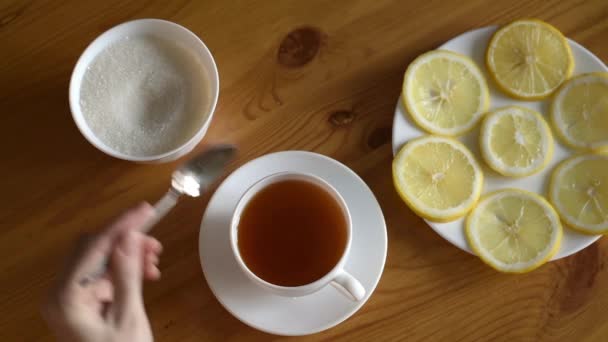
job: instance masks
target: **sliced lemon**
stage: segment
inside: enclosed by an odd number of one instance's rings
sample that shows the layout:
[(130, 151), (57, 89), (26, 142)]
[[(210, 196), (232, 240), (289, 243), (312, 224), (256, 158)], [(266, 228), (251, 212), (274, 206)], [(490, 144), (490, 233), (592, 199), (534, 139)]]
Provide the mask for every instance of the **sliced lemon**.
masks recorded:
[(497, 172), (505, 176), (518, 177), (526, 176), (539, 171), (546, 166), (551, 159), (553, 150), (553, 139), (549, 126), (538, 112), (524, 107), (514, 106), (507, 106), (496, 110), (486, 115), (482, 124), (480, 134), (480, 148), (482, 156), (488, 165)]
[(447, 222), (463, 216), (474, 206), (480, 195), (483, 182), (483, 174), (477, 162), (471, 153), (462, 143), (450, 138), (434, 136), (426, 136), (411, 141), (402, 147), (393, 162), (393, 179), (395, 187), (401, 197), (412, 210), (424, 218), (439, 222)]
[(435, 50), (423, 54), (418, 57), (409, 65), (405, 74), (402, 92), (403, 101), (412, 119), (422, 128), (431, 133), (450, 136), (462, 134), (471, 129), (487, 109), (489, 104), (489, 91), (485, 80), (481, 71), (470, 58), (453, 52), (441, 50)]
[(604, 155), (587, 154), (571, 157), (560, 164), (554, 171), (551, 177), (549, 195), (551, 201), (564, 222), (573, 228), (587, 234), (608, 234), (608, 156)]
[(539, 20), (517, 20), (497, 30), (491, 38), (486, 51), (486, 64), (490, 74), (502, 90), (513, 97), (523, 99), (542, 99), (554, 92), (571, 74), (574, 66), (574, 62), (568, 42), (561, 32), (552, 26)]
[(530, 271), (540, 266), (551, 258), (559, 250), (562, 234), (562, 227), (558, 215), (550, 204), (537, 194), (517, 189), (503, 189), (483, 197), (467, 218), (466, 225), (466, 236), (471, 247), (484, 262), (501, 272), (522, 273)]
[(591, 73), (578, 76), (565, 83), (555, 94), (551, 107), (552, 120), (558, 135), (565, 143), (574, 148), (578, 148), (594, 150), (600, 150), (608, 148), (608, 73)]

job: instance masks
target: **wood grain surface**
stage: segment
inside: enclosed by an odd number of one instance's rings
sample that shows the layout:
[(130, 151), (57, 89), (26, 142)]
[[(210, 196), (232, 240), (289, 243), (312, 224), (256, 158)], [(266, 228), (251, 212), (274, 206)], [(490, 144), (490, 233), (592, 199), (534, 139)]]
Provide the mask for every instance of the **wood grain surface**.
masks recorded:
[[(302, 340), (513, 341), (608, 341), (608, 241), (604, 238), (579, 253), (524, 275), (501, 275), (439, 237), (400, 201), (391, 183), (391, 123), (405, 68), (414, 57), (467, 30), (524, 17), (536, 17), (546, 20), (608, 62), (608, 0), (573, 1), (522, 0), (518, 1), (353, 0), (343, 1), (22, 1), (0, 0), (0, 146), (3, 159), (0, 169), (2, 198), (0, 208), (0, 341), (53, 340), (39, 313), (40, 303), (75, 238), (82, 232), (100, 227), (117, 213), (141, 200), (156, 201), (166, 189), (171, 171), (181, 161), (159, 165), (143, 165), (112, 159), (85, 142), (71, 119), (67, 96), (70, 73), (79, 55), (95, 37), (115, 25), (135, 18), (163, 18), (184, 25), (203, 39), (214, 55), (220, 72), (221, 91), (216, 116), (202, 145), (228, 141), (239, 145), (240, 156), (231, 169), (266, 153), (284, 150), (308, 150), (328, 155), (348, 165), (367, 182), (382, 206), (388, 226), (389, 252), (382, 280), (366, 306), (341, 325)], [(166, 247), (161, 261), (162, 281), (146, 286), (145, 302), (157, 341), (282, 340), (250, 328), (231, 316), (212, 295), (201, 272), (197, 249), (199, 224), (209, 196), (184, 201), (153, 231)]]

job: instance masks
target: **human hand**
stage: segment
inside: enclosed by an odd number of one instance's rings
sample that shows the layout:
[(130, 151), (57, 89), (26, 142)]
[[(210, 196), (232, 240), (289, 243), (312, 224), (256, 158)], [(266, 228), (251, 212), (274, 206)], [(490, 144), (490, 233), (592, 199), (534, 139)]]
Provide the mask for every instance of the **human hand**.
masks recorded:
[[(160, 278), (160, 272), (157, 266), (162, 247), (158, 240), (140, 233), (137, 229), (155, 214), (153, 208), (146, 202), (125, 212), (101, 232), (83, 240), (78, 245), (73, 257), (68, 260), (68, 266), (49, 296), (48, 302), (42, 310), (47, 321), (61, 341), (91, 342), (102, 341), (117, 342), (121, 341), (144, 342), (152, 341), (153, 337), (143, 303), (142, 288), (143, 279), (156, 280)], [(95, 273), (106, 260), (110, 260), (109, 269), (99, 278), (86, 282), (81, 281)]]

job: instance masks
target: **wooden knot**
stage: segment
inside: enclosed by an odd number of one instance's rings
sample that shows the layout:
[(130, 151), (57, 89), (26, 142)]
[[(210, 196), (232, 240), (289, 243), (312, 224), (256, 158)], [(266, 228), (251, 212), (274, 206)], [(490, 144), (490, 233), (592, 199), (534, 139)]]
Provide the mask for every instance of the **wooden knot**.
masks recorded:
[(329, 120), (330, 123), (335, 126), (338, 127), (344, 126), (350, 124), (354, 119), (355, 115), (352, 111), (344, 110), (337, 110), (339, 111), (335, 111), (330, 115)]
[(277, 55), (278, 63), (286, 67), (295, 68), (303, 66), (310, 62), (317, 54), (321, 45), (322, 35), (318, 29), (311, 27), (301, 27), (290, 32), (282, 41), (279, 47)]
[(25, 6), (23, 7), (11, 12), (9, 12), (1, 16), (0, 17), (0, 28), (5, 26), (16, 20), (19, 17), (25, 12)]

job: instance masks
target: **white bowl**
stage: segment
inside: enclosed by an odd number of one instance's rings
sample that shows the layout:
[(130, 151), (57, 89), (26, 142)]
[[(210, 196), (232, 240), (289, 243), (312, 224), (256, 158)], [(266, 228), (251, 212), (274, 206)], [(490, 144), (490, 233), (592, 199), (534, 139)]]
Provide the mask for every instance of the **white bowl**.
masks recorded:
[[(71, 76), (69, 91), (69, 102), (73, 118), (79, 130), (88, 141), (98, 149), (109, 155), (120, 159), (139, 162), (166, 162), (177, 159), (189, 152), (201, 141), (209, 126), (216, 106), (219, 93), (219, 79), (216, 65), (210, 52), (202, 41), (193, 33), (184, 27), (169, 21), (157, 19), (140, 19), (118, 25), (105, 32), (93, 41), (85, 50), (78, 60)], [(207, 84), (210, 89), (211, 98), (207, 107), (200, 109), (205, 111), (205, 119), (192, 138), (182, 145), (170, 151), (158, 155), (136, 156), (124, 154), (110, 147), (100, 140), (90, 128), (83, 116), (80, 104), (80, 93), (82, 80), (87, 68), (98, 54), (109, 45), (126, 36), (137, 36), (140, 35), (149, 35), (181, 43), (192, 51), (199, 59), (206, 72)]]

